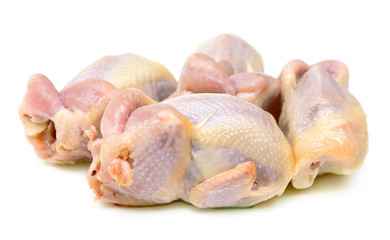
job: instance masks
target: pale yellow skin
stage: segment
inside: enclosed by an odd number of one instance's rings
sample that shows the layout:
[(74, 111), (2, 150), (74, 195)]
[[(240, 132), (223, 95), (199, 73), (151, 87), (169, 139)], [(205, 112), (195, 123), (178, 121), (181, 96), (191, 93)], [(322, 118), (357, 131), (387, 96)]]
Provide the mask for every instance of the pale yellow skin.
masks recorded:
[(222, 34), (215, 37), (209, 39), (204, 42), (197, 48), (195, 52), (201, 53), (206, 55), (212, 58), (224, 68), (228, 75), (230, 75), (242, 72), (264, 72), (263, 63), (261, 55), (249, 44), (245, 41), (239, 37), (233, 34)]
[(108, 103), (118, 90), (132, 87), (139, 88), (156, 101), (161, 101), (170, 95), (176, 88), (177, 83), (174, 77), (163, 65), (133, 54), (123, 54), (116, 56), (106, 56), (90, 65), (80, 72), (65, 88), (58, 92), (48, 78), (41, 74), (35, 74), (30, 78), (27, 91), (19, 109), (19, 115), (24, 127), (26, 137), (33, 146), (38, 156), (47, 161), (62, 164), (70, 164), (84, 160), (91, 161), (91, 155), (87, 148), (88, 138), (85, 133), (93, 125), (99, 133), (100, 120)]
[(177, 96), (192, 93), (225, 93), (239, 97), (264, 109), (267, 109), (271, 102), (279, 95), (280, 89), (280, 84), (278, 80), (263, 73), (263, 64), (261, 56), (252, 46), (238, 36), (231, 34), (222, 34), (207, 40), (200, 45), (193, 54), (189, 56), (183, 66), (177, 90), (172, 96)]
[(89, 160), (92, 158), (87, 146), (89, 138), (84, 133), (92, 126), (99, 130), (99, 125), (101, 117), (108, 103), (117, 92), (117, 89), (109, 83), (105, 81), (97, 79), (90, 79), (78, 82), (69, 86), (58, 93), (50, 81), (44, 75), (36, 74), (29, 79), (28, 90), (23, 100), (18, 112), (24, 127), (25, 136), (33, 146), (37, 155), (41, 158), (49, 162), (60, 164), (72, 164), (78, 161)]
[(366, 116), (359, 102), (347, 91), (348, 81), (348, 71), (344, 64), (336, 61), (327, 61), (310, 66), (299, 60), (295, 60), (285, 66), (280, 77), (282, 84), (282, 98), (283, 104), (282, 113), (279, 120), (279, 124), (292, 146), (296, 160), (296, 168), (292, 183), (295, 188), (307, 188), (312, 185), (316, 176), (324, 173), (351, 174), (361, 166), (368, 150), (368, 138)]
[(189, 171), (191, 179), (188, 183), (188, 193), (182, 198), (200, 207), (250, 206), (268, 199), (276, 195), (281, 195), (291, 178), (294, 171), (295, 163), (291, 148), (271, 115), (256, 106), (236, 97), (223, 94), (198, 94), (193, 96), (189, 95), (174, 99), (168, 99), (165, 103), (174, 107), (190, 120), (194, 126), (191, 138), (191, 148), (192, 167)]
[(73, 83), (81, 80), (93, 78), (106, 80), (115, 86), (119, 90), (130, 88), (136, 88), (141, 90), (151, 98), (157, 101), (161, 101), (168, 97), (173, 92), (176, 90), (177, 82), (174, 77), (168, 69), (162, 65), (158, 63), (134, 54), (120, 54), (122, 55), (110, 56), (106, 56), (88, 66), (79, 73), (69, 84), (73, 84)]
[[(180, 198), (202, 208), (209, 207), (250, 206), (283, 193), (293, 174), (295, 164), (291, 148), (271, 115), (252, 104), (248, 103), (241, 99), (225, 94), (194, 94), (170, 99), (156, 104), (136, 89), (126, 89), (113, 98), (106, 110), (110, 116), (104, 114), (102, 122), (103, 138), (89, 142), (94, 160), (87, 175), (90, 186), (101, 200), (122, 205), (135, 206), (167, 203)], [(91, 139), (95, 138), (93, 133)]]

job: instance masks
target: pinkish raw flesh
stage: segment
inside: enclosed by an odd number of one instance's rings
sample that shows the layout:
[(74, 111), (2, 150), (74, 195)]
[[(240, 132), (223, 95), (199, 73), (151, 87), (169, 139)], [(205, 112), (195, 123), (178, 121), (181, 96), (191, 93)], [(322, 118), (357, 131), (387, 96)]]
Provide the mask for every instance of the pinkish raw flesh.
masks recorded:
[(141, 89), (150, 95), (150, 97), (159, 101), (164, 99), (176, 89), (177, 82), (169, 71), (163, 65), (133, 54), (122, 54), (115, 56), (106, 56), (88, 66), (83, 70), (62, 90), (58, 93), (51, 81), (41, 74), (34, 74), (29, 80), (27, 92), (20, 107), (19, 114), (24, 126), (26, 136), (35, 149), (38, 156), (51, 162), (60, 163), (73, 163), (83, 160), (91, 161), (91, 155), (87, 147), (89, 130), (92, 125), (99, 131), (100, 120), (106, 106), (112, 97), (119, 90), (131, 87), (135, 87)]
[(210, 39), (200, 45), (194, 54), (190, 55), (183, 66), (177, 91), (172, 96), (177, 96), (192, 93), (225, 93), (239, 97), (247, 101), (255, 104), (266, 110), (273, 100), (279, 95), (280, 89), (280, 84), (278, 80), (263, 73), (263, 65), (261, 56), (255, 49), (242, 39), (232, 34), (223, 34)]
[(348, 70), (344, 63), (336, 61), (326, 61), (310, 66), (299, 60), (293, 60), (284, 67), (280, 77), (282, 82), (282, 102), (283, 106), (279, 124), (292, 146), (296, 160), (296, 171), (292, 181), (293, 186), (297, 188), (307, 188), (312, 185), (316, 176), (325, 173), (350, 174), (360, 167), (366, 155), (368, 147), (368, 140), (366, 116), (359, 102), (347, 89), (348, 85)]
[(92, 156), (87, 148), (88, 138), (85, 133), (92, 125), (99, 129), (100, 119), (110, 99), (117, 93), (117, 89), (111, 84), (106, 81), (97, 79), (90, 79), (77, 82), (68, 86), (59, 92), (55, 88), (49, 79), (43, 75), (39, 74), (35, 74), (30, 79), (28, 83), (28, 88), (19, 110), (19, 115), (24, 125), (26, 137), (34, 147), (38, 156), (48, 161), (58, 163), (73, 163), (82, 160), (89, 160)]
[(93, 153), (93, 160), (87, 176), (90, 186), (94, 191), (98, 199), (116, 204), (134, 206), (168, 203), (180, 198), (200, 207), (249, 206), (283, 193), (294, 172), (294, 161), (291, 148), (272, 116), (256, 106), (236, 97), (224, 94), (192, 94), (169, 99), (158, 104), (136, 89), (125, 89), (117, 94), (109, 104), (102, 119), (103, 138), (94, 139), (95, 135), (91, 135), (90, 149)]

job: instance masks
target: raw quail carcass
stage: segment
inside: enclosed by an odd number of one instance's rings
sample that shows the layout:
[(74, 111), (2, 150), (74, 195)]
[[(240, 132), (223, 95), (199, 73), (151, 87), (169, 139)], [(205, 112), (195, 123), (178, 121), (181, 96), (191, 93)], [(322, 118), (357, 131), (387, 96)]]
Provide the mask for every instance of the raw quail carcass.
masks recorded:
[(74, 163), (78, 161), (90, 159), (91, 155), (87, 147), (88, 139), (84, 132), (92, 125), (98, 128), (102, 114), (111, 98), (117, 93), (117, 89), (111, 84), (103, 80), (95, 79), (91, 79), (80, 81), (65, 88), (60, 92), (57, 91), (49, 79), (43, 75), (39, 74), (35, 74), (29, 79), (27, 92), (19, 109), (19, 116), (22, 121), (25, 131), (25, 135), (34, 148), (39, 157), (50, 162), (61, 163)]
[[(267, 111), (273, 115), (278, 123), (281, 112), (282, 104), (282, 96), (282, 92), (286, 92), (287, 89), (291, 89), (291, 84), (295, 84), (295, 77), (304, 73), (298, 71), (305, 71), (309, 66), (305, 63), (299, 60), (295, 60), (286, 65), (278, 78), (279, 83), (284, 79), (284, 84), (280, 87), (282, 88), (279, 95), (276, 99), (272, 101), (267, 110)], [(330, 73), (335, 80), (339, 82), (344, 87), (348, 88), (348, 69), (346, 65), (340, 61), (328, 60), (329, 61), (324, 61), (314, 64), (313, 66), (317, 65), (323, 67), (326, 71)]]
[(168, 69), (162, 65), (158, 63), (134, 54), (120, 54), (122, 55), (110, 56), (106, 56), (88, 66), (79, 73), (69, 84), (69, 85), (81, 80), (90, 79), (102, 79), (107, 81), (114, 85), (117, 89), (121, 90), (127, 88), (136, 88), (141, 90), (151, 98), (157, 101), (162, 101), (175, 91), (177, 86), (177, 82), (174, 77)]
[(280, 89), (280, 84), (278, 80), (263, 73), (263, 65), (261, 56), (253, 47), (239, 37), (232, 34), (222, 34), (208, 40), (201, 44), (196, 51), (196, 52), (188, 57), (183, 67), (181, 74), (177, 91), (174, 96), (183, 95), (187, 93), (225, 93), (237, 96), (257, 105), (265, 110), (273, 100), (279, 95)]
[(92, 125), (99, 131), (100, 119), (110, 99), (117, 93), (117, 89), (121, 89), (129, 87), (138, 87), (149, 93), (151, 97), (157, 100), (162, 100), (173, 92), (176, 86), (176, 81), (167, 69), (159, 64), (132, 54), (125, 54), (121, 55), (105, 57), (86, 68), (59, 93), (49, 79), (44, 75), (36, 74), (31, 77), (28, 83), (28, 88), (19, 110), (19, 116), (22, 121), (27, 139), (30, 141), (39, 157), (48, 161), (58, 163), (73, 163), (83, 160), (91, 160), (91, 154), (87, 147), (88, 139), (86, 132)]
[[(102, 137), (90, 142), (89, 146), (93, 155), (93, 160), (87, 176), (90, 186), (96, 194), (97, 199), (121, 205), (135, 206), (167, 203), (180, 198), (202, 208), (209, 207), (249, 206), (283, 193), (294, 172), (295, 164), (291, 148), (272, 116), (256, 106), (236, 97), (225, 94), (192, 94), (169, 99), (157, 104), (138, 89), (125, 89), (116, 95), (108, 105), (101, 122)], [(93, 139), (97, 132), (92, 128), (90, 138)]]
[(282, 97), (283, 107), (279, 122), (281, 128), (292, 146), (296, 160), (296, 171), (291, 183), (296, 188), (306, 188), (311, 186), (317, 175), (325, 173), (349, 174), (357, 170), (362, 164), (368, 150), (368, 140), (366, 116), (359, 102), (348, 91), (348, 69), (343, 63), (336, 61), (326, 61), (310, 66), (298, 59), (287, 64), (282, 71), (280, 78), (282, 82)]

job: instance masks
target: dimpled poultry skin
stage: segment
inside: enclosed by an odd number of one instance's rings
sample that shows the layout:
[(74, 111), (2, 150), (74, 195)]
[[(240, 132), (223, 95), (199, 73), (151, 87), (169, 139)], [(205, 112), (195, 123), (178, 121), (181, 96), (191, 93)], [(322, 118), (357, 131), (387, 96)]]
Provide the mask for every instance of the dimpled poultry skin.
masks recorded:
[(35, 74), (29, 79), (26, 93), (19, 108), (19, 117), (23, 124), (26, 137), (33, 146), (37, 155), (46, 161), (62, 164), (67, 164), (85, 160), (91, 161), (91, 154), (87, 147), (88, 139), (86, 132), (92, 125), (99, 131), (100, 120), (108, 103), (118, 90), (130, 87), (137, 87), (148, 93), (154, 99), (159, 101), (170, 95), (176, 88), (176, 81), (170, 72), (162, 65), (133, 54), (123, 54), (116, 56), (107, 56), (88, 66), (82, 71), (62, 90), (58, 92), (51, 81), (45, 76), (41, 74)]
[(254, 48), (241, 38), (233, 34), (221, 34), (205, 41), (199, 46), (193, 54), (188, 57), (182, 69), (177, 90), (174, 94), (174, 96), (182, 95), (190, 93), (224, 93), (236, 96), (255, 104), (263, 109), (267, 109), (271, 102), (279, 95), (280, 89), (280, 84), (278, 80), (270, 76), (263, 73), (263, 64), (261, 56)]
[(116, 95), (108, 105), (101, 122), (102, 138), (94, 139), (97, 131), (92, 127), (89, 133), (90, 138), (89, 147), (94, 158), (87, 175), (89, 184), (95, 193), (97, 199), (116, 204), (130, 206), (137, 206), (161, 204), (181, 199), (201, 208), (241, 206), (250, 206), (283, 193), (293, 174), (295, 164), (291, 147), (280, 130), (272, 116), (256, 106), (236, 97), (225, 94), (192, 94), (169, 99), (160, 103), (155, 102), (137, 89), (125, 89)]
[(292, 185), (296, 188), (307, 188), (312, 185), (316, 176), (324, 173), (351, 174), (361, 166), (368, 150), (368, 138), (366, 116), (359, 102), (347, 89), (348, 85), (348, 68), (342, 63), (334, 60), (321, 62), (310, 66), (299, 60), (294, 60), (287, 64), (282, 71), (280, 78), (282, 83), (282, 98), (283, 106), (279, 124), (292, 146), (296, 160), (296, 171), (292, 180)]

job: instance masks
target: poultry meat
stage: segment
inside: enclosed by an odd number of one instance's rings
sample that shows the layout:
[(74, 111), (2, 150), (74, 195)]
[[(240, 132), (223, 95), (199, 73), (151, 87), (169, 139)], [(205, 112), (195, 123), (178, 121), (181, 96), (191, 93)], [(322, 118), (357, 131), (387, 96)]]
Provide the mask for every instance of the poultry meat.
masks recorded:
[(310, 66), (299, 60), (294, 60), (287, 64), (283, 69), (280, 77), (282, 85), (281, 91), (283, 107), (279, 122), (281, 128), (292, 146), (296, 160), (295, 172), (292, 183), (295, 188), (306, 188), (311, 186), (316, 176), (324, 173), (349, 174), (357, 170), (361, 165), (366, 155), (368, 148), (368, 139), (366, 117), (360, 104), (352, 94), (348, 92), (348, 70), (344, 63), (336, 61), (326, 61)]
[(183, 95), (189, 93), (225, 93), (240, 97), (247, 101), (255, 104), (264, 109), (267, 109), (271, 102), (279, 95), (280, 89), (280, 84), (278, 80), (263, 73), (263, 64), (261, 56), (255, 49), (242, 39), (232, 34), (222, 34), (208, 40), (201, 44), (194, 53), (188, 57), (183, 67), (180, 78), (178, 88), (173, 96)]
[(108, 103), (118, 90), (130, 87), (137, 87), (150, 94), (151, 98), (160, 101), (172, 93), (176, 87), (176, 81), (168, 70), (159, 64), (132, 54), (125, 54), (121, 55), (105, 57), (89, 66), (77, 75), (62, 91), (58, 92), (50, 80), (42, 74), (34, 74), (28, 82), (27, 92), (19, 109), (19, 115), (24, 127), (26, 137), (33, 146), (38, 156), (50, 162), (61, 163), (73, 163), (84, 160), (91, 160), (91, 155), (87, 147), (88, 139), (86, 132), (92, 125), (99, 131), (100, 120)]
[(151, 98), (157, 101), (161, 101), (165, 99), (176, 90), (177, 84), (176, 80), (169, 70), (162, 65), (158, 63), (134, 54), (122, 54), (115, 56), (106, 56), (88, 66), (79, 73), (68, 85), (72, 84), (75, 82), (87, 79), (102, 79), (107, 81), (114, 85), (117, 89), (121, 90), (127, 88), (137, 88), (141, 90)]
[(137, 206), (167, 203), (180, 198), (191, 203), (200, 208), (236, 206), (250, 206), (283, 193), (294, 172), (295, 164), (291, 147), (271, 115), (256, 106), (236, 97), (225, 94), (192, 94), (173, 98), (157, 103), (137, 89), (125, 89), (118, 93), (109, 103), (101, 121), (102, 137), (97, 139), (97, 130), (92, 126), (88, 134), (91, 140), (88, 144), (93, 156), (93, 160), (87, 175), (90, 187), (94, 190), (97, 199), (121, 205)]

